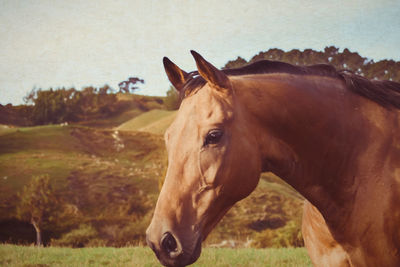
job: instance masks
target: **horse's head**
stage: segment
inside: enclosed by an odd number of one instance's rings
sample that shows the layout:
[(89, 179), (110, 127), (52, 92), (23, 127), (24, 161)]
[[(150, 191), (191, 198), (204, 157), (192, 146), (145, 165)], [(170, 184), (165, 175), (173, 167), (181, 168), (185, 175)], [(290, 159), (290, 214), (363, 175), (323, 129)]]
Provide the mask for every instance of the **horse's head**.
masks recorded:
[(152, 221), (147, 230), (147, 240), (149, 245), (163, 264), (170, 266), (182, 266), (190, 264), (197, 260), (201, 251), (201, 243), (213, 228), (234, 203), (245, 197), (253, 191), (258, 182), (261, 166), (261, 162), (257, 147), (255, 138), (246, 115), (246, 110), (237, 102), (230, 78), (222, 71), (217, 69), (198, 54), (192, 50), (198, 69), (199, 77), (186, 73), (165, 57), (164, 66), (169, 79), (178, 91), (186, 92), (175, 120), (164, 135), (168, 154), (168, 167), (166, 177), (159, 196)]

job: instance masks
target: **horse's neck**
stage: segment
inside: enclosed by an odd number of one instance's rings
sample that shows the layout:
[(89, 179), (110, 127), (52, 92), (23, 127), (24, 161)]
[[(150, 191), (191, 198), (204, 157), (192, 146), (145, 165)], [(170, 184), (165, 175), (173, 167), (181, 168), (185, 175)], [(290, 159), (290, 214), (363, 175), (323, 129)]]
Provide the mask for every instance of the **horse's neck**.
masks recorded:
[(264, 171), (272, 171), (290, 184), (320, 209), (330, 210), (348, 203), (353, 196), (360, 182), (357, 177), (363, 176), (362, 171), (377, 166), (363, 166), (370, 163), (365, 158), (365, 153), (374, 153), (378, 156), (382, 142), (375, 140), (381, 131), (376, 126), (367, 116), (372, 112), (378, 121), (384, 118), (385, 110), (371, 102), (348, 91), (340, 81), (331, 78), (283, 75), (278, 74), (262, 78), (249, 77), (236, 80), (237, 97), (248, 110), (249, 121), (253, 120), (254, 132), (258, 133), (258, 138), (264, 167)]

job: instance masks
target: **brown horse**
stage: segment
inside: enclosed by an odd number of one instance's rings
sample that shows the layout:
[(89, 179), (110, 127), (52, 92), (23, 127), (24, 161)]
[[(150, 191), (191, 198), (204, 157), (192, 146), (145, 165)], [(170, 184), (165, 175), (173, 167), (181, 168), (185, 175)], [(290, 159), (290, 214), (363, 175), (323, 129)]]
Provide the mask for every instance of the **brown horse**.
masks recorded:
[(180, 93), (183, 100), (175, 120), (165, 134), (169, 165), (152, 221), (147, 231), (147, 241), (163, 265), (182, 266), (193, 263), (200, 255), (202, 242), (227, 211), (238, 201), (250, 194), (257, 185), (261, 172), (270, 171), (282, 178), (306, 198), (303, 219), (303, 232), (305, 243), (312, 261), (317, 266), (400, 266), (400, 115), (400, 84), (388, 81), (371, 81), (348, 72), (339, 72), (327, 65), (300, 67), (279, 62), (263, 61), (238, 69), (219, 70), (192, 50), (199, 71), (187, 73), (164, 57), (165, 69), (170, 81)]

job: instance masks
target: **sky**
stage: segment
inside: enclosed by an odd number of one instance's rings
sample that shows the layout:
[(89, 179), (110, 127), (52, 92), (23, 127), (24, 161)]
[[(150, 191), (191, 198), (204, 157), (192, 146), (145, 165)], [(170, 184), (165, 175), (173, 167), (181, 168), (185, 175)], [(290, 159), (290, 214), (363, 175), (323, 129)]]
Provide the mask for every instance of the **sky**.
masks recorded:
[(248, 60), (254, 55), (272, 48), (278, 48), (288, 51), (292, 49), (308, 49), (322, 50), (327, 46), (333, 45), (341, 49), (348, 48), (364, 57), (375, 60), (390, 59), (400, 61), (400, 0), (338, 0), (334, 1), (316, 0), (303, 1), (295, 0), (234, 0), (228, 1), (204, 0), (200, 1), (188, 0), (159, 1), (151, 0), (95, 0), (0, 0), (0, 104), (22, 104), (24, 96), (34, 88), (46, 89), (63, 87), (80, 89), (86, 86), (102, 87), (105, 83), (118, 90), (118, 83), (132, 77), (138, 77), (145, 80), (138, 93), (150, 95), (164, 95), (170, 86), (162, 65), (162, 59), (165, 55), (187, 72), (195, 69), (195, 64), (189, 50), (195, 50), (217, 67), (223, 67), (227, 62), (240, 56)]

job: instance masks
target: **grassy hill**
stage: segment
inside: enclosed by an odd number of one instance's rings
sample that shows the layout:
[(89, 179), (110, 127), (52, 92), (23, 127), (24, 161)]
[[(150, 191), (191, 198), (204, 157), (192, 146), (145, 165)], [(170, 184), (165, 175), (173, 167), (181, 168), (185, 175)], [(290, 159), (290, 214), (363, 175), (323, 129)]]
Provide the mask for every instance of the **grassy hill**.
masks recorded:
[(150, 96), (131, 94), (127, 94), (117, 93), (117, 101), (113, 104), (119, 107), (117, 112), (113, 115), (109, 116), (105, 116), (100, 113), (102, 112), (96, 113), (93, 117), (83, 121), (79, 122), (79, 125), (98, 128), (109, 129), (117, 127), (122, 124), (140, 115), (149, 111), (156, 110), (162, 110), (164, 107), (164, 97)]
[[(4, 242), (24, 243), (32, 243), (34, 239), (34, 229), (29, 224), (18, 221), (15, 217), (15, 208), (19, 200), (17, 195), (34, 175), (48, 174), (56, 191), (64, 206), (61, 218), (57, 224), (46, 226), (44, 240), (55, 245), (82, 246), (120, 246), (144, 243), (144, 232), (151, 218), (158, 194), (159, 182), (165, 173), (166, 163), (164, 143), (161, 135), (173, 120), (177, 112), (155, 109), (138, 115), (134, 110), (129, 115), (137, 116), (122, 123), (113, 130), (76, 125), (62, 126), (56, 125), (20, 128), (0, 127), (0, 240)], [(263, 174), (258, 187), (250, 196), (236, 205), (223, 219), (206, 241), (207, 245), (221, 247), (242, 247), (246, 246), (267, 247), (297, 246), (301, 244), (300, 225), (302, 198), (286, 184), (271, 174)], [(104, 121), (103, 125), (116, 125), (115, 121)]]
[(171, 111), (156, 109), (143, 113), (127, 121), (116, 128), (116, 130), (127, 131), (138, 131), (149, 132), (155, 134), (163, 134), (165, 131), (175, 118), (176, 114), (176, 111)]
[[(54, 234), (76, 228), (82, 223), (94, 227), (105, 240), (118, 239), (115, 233), (108, 233), (106, 228), (112, 225), (120, 227), (127, 221), (142, 223), (144, 217), (152, 208), (157, 196), (158, 188), (158, 178), (162, 176), (165, 164), (162, 138), (147, 133), (135, 132), (120, 132), (76, 126), (43, 126), (41, 127), (18, 128), (0, 136), (0, 225), (4, 225), (0, 231), (0, 240), (5, 241), (18, 241), (13, 237), (18, 235), (18, 231), (24, 230), (4, 227), (11, 220), (15, 220), (15, 207), (18, 201), (17, 195), (34, 175), (47, 174), (51, 177), (52, 183), (59, 196), (65, 204), (65, 209), (74, 211), (64, 215), (68, 218), (61, 227), (56, 226), (46, 229)], [(110, 223), (114, 220), (119, 222)], [(146, 227), (142, 224), (141, 229)]]
[[(29, 126), (52, 124), (68, 122), (85, 126), (100, 128), (111, 128), (116, 127), (126, 121), (144, 112), (155, 109), (163, 109), (167, 108), (165, 101), (166, 97), (120, 93), (100, 94), (91, 87), (87, 87), (84, 94), (80, 91), (72, 88), (66, 91), (64, 88), (53, 90), (39, 90), (41, 97), (39, 101), (37, 94), (29, 101), (33, 104), (14, 106), (10, 104), (4, 106), (0, 104), (0, 125)], [(57, 102), (62, 98), (64, 102)], [(33, 103), (42, 103), (38, 105)]]

